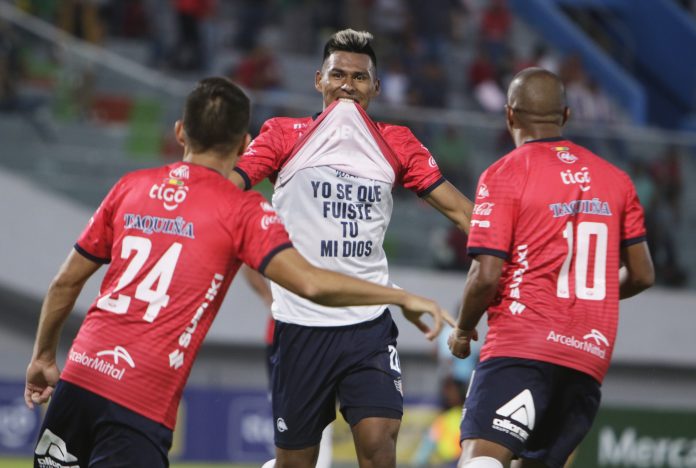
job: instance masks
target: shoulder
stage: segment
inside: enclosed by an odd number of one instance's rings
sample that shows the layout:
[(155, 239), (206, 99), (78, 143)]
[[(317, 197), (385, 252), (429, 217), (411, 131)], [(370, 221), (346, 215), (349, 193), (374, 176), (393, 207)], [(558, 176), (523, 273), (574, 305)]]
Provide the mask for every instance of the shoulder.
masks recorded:
[(309, 117), (294, 118), (288, 117), (274, 117), (264, 122), (261, 131), (289, 132), (294, 131), (303, 130), (310, 126), (313, 118)]
[(382, 122), (376, 122), (377, 127), (382, 135), (388, 143), (405, 143), (414, 142), (420, 144), (420, 142), (408, 127), (400, 125), (391, 124)]

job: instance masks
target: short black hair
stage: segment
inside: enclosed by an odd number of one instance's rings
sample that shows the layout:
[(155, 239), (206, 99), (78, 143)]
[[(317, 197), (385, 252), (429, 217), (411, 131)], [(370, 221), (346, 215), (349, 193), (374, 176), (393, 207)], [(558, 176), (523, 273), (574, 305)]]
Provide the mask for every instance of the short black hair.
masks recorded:
[(244, 92), (227, 78), (219, 77), (210, 77), (199, 81), (194, 89), (187, 97), (183, 117), (183, 125), (189, 145), (193, 152), (202, 152), (212, 150), (221, 153), (226, 153), (233, 150), (238, 146), (248, 130), (250, 111), (250, 104), (249, 99)]
[(341, 51), (365, 54), (371, 58), (373, 65), (376, 69), (377, 63), (376, 55), (371, 45), (371, 41), (374, 35), (366, 31), (356, 31), (352, 29), (344, 29), (333, 34), (324, 46), (323, 62), (333, 53), (337, 51)]

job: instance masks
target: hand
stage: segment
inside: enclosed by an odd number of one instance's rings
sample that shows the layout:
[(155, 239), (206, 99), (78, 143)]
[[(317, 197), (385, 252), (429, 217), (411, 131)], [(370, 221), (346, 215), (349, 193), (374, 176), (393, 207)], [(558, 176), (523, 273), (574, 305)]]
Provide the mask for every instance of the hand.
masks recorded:
[(477, 341), (478, 339), (478, 334), (476, 329), (470, 330), (464, 330), (455, 326), (450, 335), (447, 342), (451, 353), (456, 357), (462, 359), (467, 357), (471, 354), (470, 345), (470, 340)]
[[(432, 340), (436, 338), (441, 330), (443, 325), (443, 320), (447, 313), (442, 309), (435, 302), (425, 298), (409, 294), (402, 307), (402, 311), (406, 319), (412, 323), (422, 332), (423, 332), (428, 340)], [(420, 319), (424, 313), (432, 316), (434, 320), (432, 329)]]
[(30, 409), (34, 409), (34, 404), (42, 404), (48, 401), (59, 379), (60, 373), (55, 361), (42, 361), (34, 358), (30, 363), (27, 370), (25, 390), (24, 395), (25, 403)]

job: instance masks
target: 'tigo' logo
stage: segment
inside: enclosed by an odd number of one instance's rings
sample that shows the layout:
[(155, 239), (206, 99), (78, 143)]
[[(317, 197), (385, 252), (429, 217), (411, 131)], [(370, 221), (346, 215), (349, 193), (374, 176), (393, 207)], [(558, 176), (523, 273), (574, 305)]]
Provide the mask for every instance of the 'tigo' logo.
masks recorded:
[(170, 178), (158, 185), (156, 184), (152, 186), (149, 193), (149, 197), (153, 199), (162, 200), (164, 208), (169, 211), (175, 210), (179, 205), (185, 201), (189, 188), (185, 186), (183, 181), (174, 178)]

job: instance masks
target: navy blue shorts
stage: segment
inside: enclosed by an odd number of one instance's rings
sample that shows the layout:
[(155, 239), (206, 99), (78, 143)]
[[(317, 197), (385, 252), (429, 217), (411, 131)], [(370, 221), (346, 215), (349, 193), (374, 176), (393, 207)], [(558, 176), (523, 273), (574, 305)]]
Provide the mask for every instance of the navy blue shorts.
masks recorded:
[(34, 468), (55, 466), (89, 468), (131, 467), (140, 468), (160, 468), (169, 466), (167, 455), (172, 442), (172, 431), (164, 426), (93, 393), (73, 384), (60, 380), (54, 392), (41, 428), (34, 456)]
[(370, 321), (354, 325), (339, 327), (310, 327), (280, 322), (276, 323), (273, 348), (271, 377), (273, 414), (275, 423), (275, 446), (285, 449), (301, 449), (316, 445), (320, 442), (323, 429), (336, 418), (336, 398), (339, 402), (341, 413), (351, 426), (368, 417), (378, 417), (400, 419), (403, 413), (403, 400), (400, 365), (396, 347), (397, 329), (388, 310), (379, 317)]
[(464, 407), (461, 428), (461, 440), (479, 438), (497, 443), (510, 449), (517, 457), (542, 461), (550, 468), (561, 467), (590, 429), (599, 407), (601, 394), (599, 383), (589, 375), (566, 367), (535, 360), (512, 358), (492, 358), (478, 364), (473, 374)]

